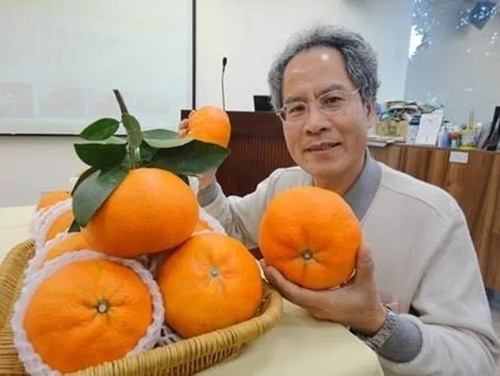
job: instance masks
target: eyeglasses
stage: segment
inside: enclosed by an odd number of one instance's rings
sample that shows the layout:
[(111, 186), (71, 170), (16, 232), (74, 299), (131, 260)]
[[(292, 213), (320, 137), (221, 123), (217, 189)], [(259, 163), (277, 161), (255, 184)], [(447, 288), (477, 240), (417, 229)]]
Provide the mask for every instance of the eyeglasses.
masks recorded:
[[(331, 116), (340, 111), (346, 107), (351, 96), (355, 95), (359, 90), (359, 88), (353, 91), (348, 91), (339, 89), (327, 92), (316, 98), (315, 103), (319, 111), (327, 117)], [(298, 101), (286, 104), (277, 113), (283, 123), (294, 125), (299, 125), (305, 122), (309, 113), (309, 103)]]

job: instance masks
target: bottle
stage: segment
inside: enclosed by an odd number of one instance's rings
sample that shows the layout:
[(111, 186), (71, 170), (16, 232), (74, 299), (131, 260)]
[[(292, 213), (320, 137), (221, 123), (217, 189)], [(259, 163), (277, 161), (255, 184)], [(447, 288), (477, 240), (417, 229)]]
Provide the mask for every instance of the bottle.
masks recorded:
[(447, 121), (445, 121), (442, 125), (440, 131), (438, 135), (438, 147), (445, 148), (449, 147), (449, 133), (447, 127)]

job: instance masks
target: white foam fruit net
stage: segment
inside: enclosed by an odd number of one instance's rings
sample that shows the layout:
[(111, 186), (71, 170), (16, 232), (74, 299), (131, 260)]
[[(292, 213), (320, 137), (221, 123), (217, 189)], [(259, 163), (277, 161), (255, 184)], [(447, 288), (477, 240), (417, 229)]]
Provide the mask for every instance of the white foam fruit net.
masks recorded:
[(54, 238), (45, 243), (42, 247), (38, 249), (33, 257), (29, 261), (25, 270), (24, 275), (25, 281), (24, 279), (24, 284), (26, 284), (26, 280), (28, 276), (32, 274), (36, 271), (41, 268), (49, 250), (55, 245), (66, 239), (70, 234), (66, 232), (62, 232), (64, 233), (60, 233)]
[(130, 268), (138, 275), (147, 287), (151, 295), (153, 310), (153, 315), (151, 323), (144, 336), (126, 356), (134, 355), (153, 348), (158, 343), (162, 342), (164, 327), (164, 308), (161, 294), (158, 286), (151, 274), (142, 264), (137, 261), (129, 259), (122, 259), (89, 250), (83, 250), (64, 254), (48, 262), (40, 270), (35, 270), (25, 278), (25, 284), (21, 291), (20, 297), (14, 306), (14, 312), (11, 322), (13, 330), (14, 344), (17, 349), (19, 357), (23, 363), (27, 372), (33, 375), (52, 376), (61, 374), (50, 368), (35, 351), (28, 339), (23, 324), (25, 313), (36, 291), (43, 281), (59, 270), (72, 263), (87, 260), (108, 260)]
[(46, 239), (47, 234), (51, 226), (58, 217), (69, 210), (72, 210), (72, 198), (68, 198), (57, 203), (49, 207), (35, 212), (33, 218), (32, 227), (33, 235), (35, 242), (35, 251), (37, 251), (45, 245)]
[[(210, 232), (216, 232), (226, 234), (226, 232), (221, 223), (215, 218), (209, 214), (201, 207), (199, 207), (199, 219), (207, 223), (211, 230), (205, 229), (200, 231), (194, 232), (191, 236), (203, 233)], [(199, 179), (196, 177), (192, 177), (188, 177), (190, 187), (197, 196), (199, 189)]]

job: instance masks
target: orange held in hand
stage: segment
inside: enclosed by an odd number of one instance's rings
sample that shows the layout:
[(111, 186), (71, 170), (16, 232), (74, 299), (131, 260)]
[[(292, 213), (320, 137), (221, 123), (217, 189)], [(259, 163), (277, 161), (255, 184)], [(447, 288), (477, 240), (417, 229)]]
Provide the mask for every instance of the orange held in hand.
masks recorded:
[(237, 240), (220, 233), (206, 233), (195, 235), (170, 254), (160, 267), (157, 278), (164, 301), (166, 323), (184, 338), (199, 335), (248, 320), (255, 314), (262, 300), (263, 287), (259, 268), (256, 261), (248, 250)]
[(228, 115), (224, 110), (213, 106), (204, 106), (190, 114), (188, 118), (187, 136), (202, 141), (217, 144), (223, 147), (227, 147), (229, 143), (231, 131), (231, 127)]
[(351, 209), (341, 196), (331, 191), (315, 187), (296, 187), (276, 195), (269, 204), (261, 220), (259, 235), (259, 247), (268, 266), (272, 266), (279, 270), (287, 279), (303, 287), (317, 290), (335, 287), (347, 281), (354, 271), (357, 252), (360, 247), (362, 235), (360, 223)]
[(82, 228), (81, 232), (91, 248), (98, 251), (120, 257), (134, 257), (144, 254), (150, 254), (173, 248), (186, 240), (192, 233), (198, 221), (198, 206), (197, 199), (190, 187), (181, 179), (173, 173), (164, 170), (153, 168), (139, 168), (129, 171), (125, 178), (91, 218), (86, 227)]

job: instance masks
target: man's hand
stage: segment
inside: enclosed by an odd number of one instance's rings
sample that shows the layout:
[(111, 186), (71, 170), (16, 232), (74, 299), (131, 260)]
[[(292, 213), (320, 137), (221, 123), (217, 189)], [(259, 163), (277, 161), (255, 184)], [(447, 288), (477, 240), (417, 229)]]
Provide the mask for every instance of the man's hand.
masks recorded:
[[(216, 169), (206, 171), (203, 175), (199, 177), (199, 190), (203, 190), (211, 184), (216, 180)], [(180, 121), (178, 133), (180, 138), (184, 137), (188, 134), (189, 130), (189, 123), (188, 118), (186, 118)]]
[(357, 255), (356, 273), (352, 280), (340, 287), (335, 289), (316, 291), (303, 288), (285, 279), (281, 273), (273, 267), (268, 266), (262, 261), (263, 270), (267, 279), (285, 298), (309, 311), (314, 318), (328, 320), (346, 325), (366, 335), (375, 334), (383, 325), (386, 315), (386, 309), (379, 300), (374, 277), (374, 264), (370, 250), (367, 246), (363, 245)]

